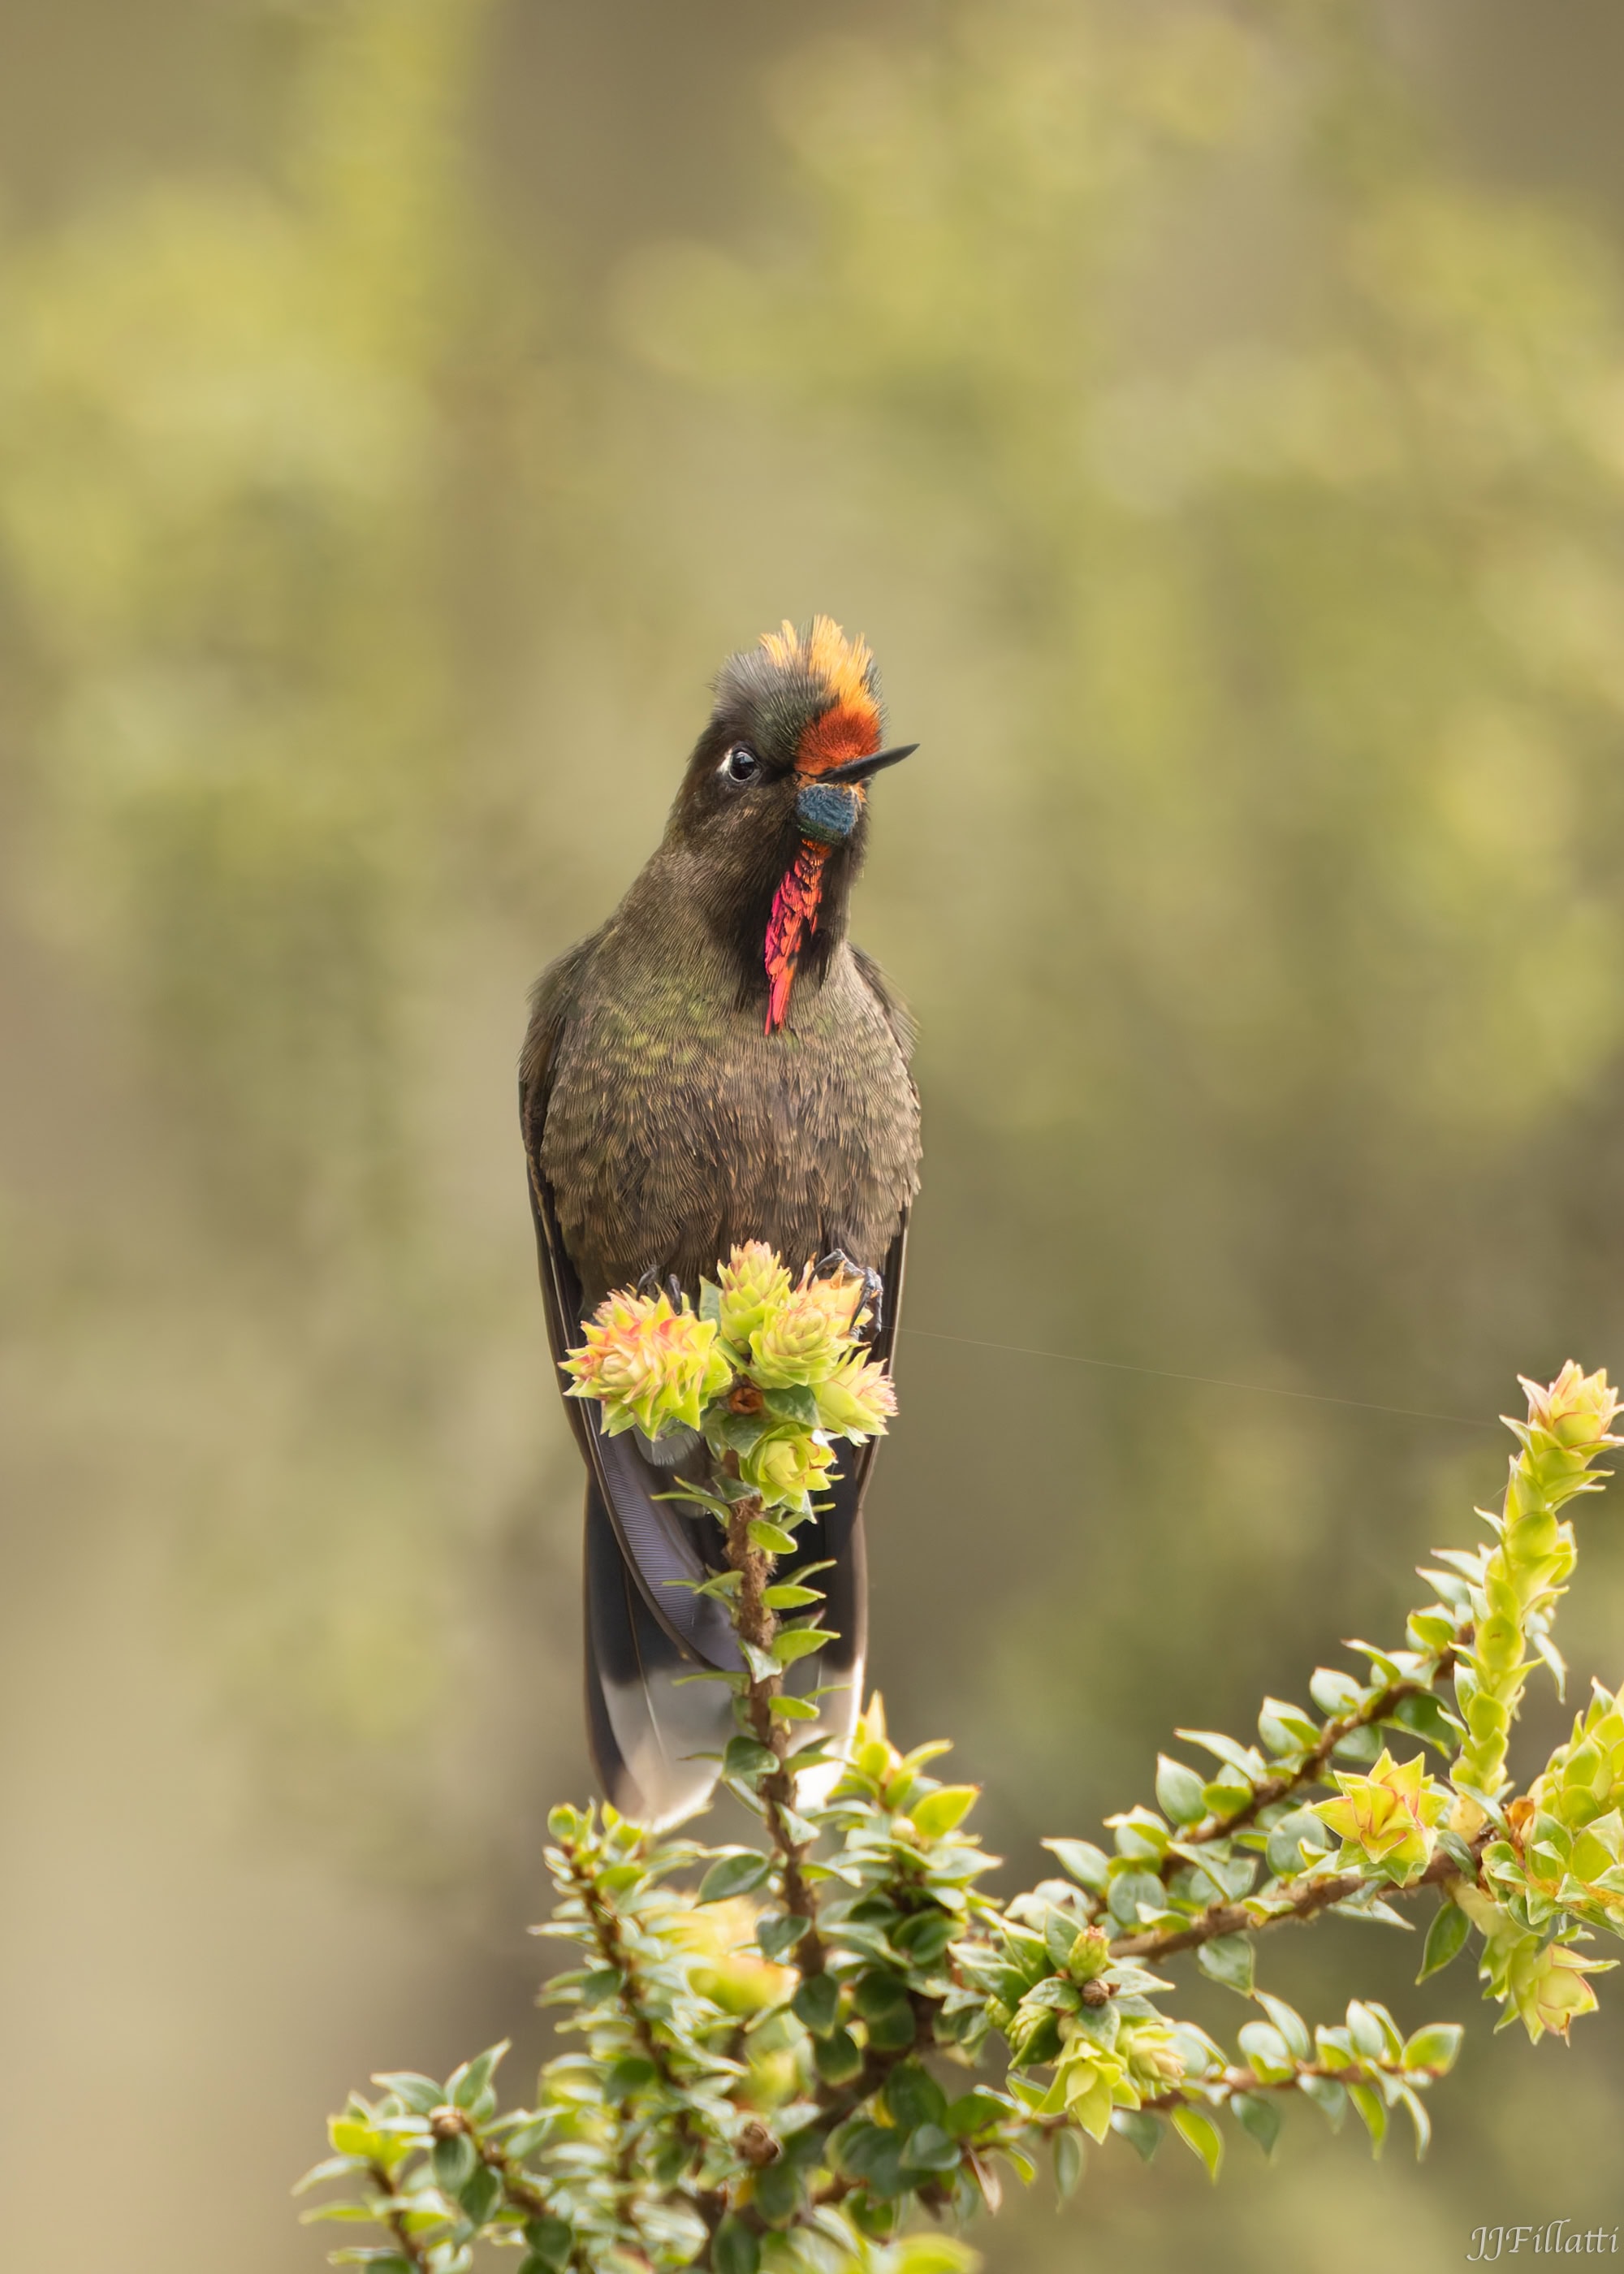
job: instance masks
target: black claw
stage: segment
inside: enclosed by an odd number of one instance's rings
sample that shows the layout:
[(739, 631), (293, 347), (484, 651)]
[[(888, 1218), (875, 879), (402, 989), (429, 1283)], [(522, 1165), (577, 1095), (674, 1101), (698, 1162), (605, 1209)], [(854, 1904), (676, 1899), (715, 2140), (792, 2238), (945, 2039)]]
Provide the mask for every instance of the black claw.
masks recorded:
[(862, 1281), (864, 1292), (860, 1310), (867, 1309), (870, 1315), (859, 1337), (870, 1344), (882, 1330), (883, 1321), (883, 1283), (880, 1274), (870, 1268), (859, 1264), (837, 1247), (814, 1265), (814, 1276), (819, 1278), (844, 1276)]
[(654, 1296), (663, 1291), (667, 1294), (674, 1309), (680, 1311), (683, 1307), (686, 1299), (680, 1280), (675, 1273), (662, 1273), (658, 1266), (651, 1266), (641, 1276), (636, 1284), (636, 1291), (644, 1298)]

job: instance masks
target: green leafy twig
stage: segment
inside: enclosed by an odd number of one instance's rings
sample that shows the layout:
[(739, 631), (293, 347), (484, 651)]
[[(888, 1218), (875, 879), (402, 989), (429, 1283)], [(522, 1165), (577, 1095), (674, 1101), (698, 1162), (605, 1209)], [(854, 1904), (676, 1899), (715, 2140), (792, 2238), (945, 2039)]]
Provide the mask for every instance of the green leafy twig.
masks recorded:
[[(1404, 2107), (1425, 2146), (1424, 2094), (1448, 2071), (1460, 2033), (1435, 2024), (1405, 2037), (1383, 2007), (1355, 1999), (1342, 2025), (1315, 2029), (1253, 1981), (1260, 1930), (1338, 1911), (1402, 1924), (1392, 1904), (1430, 1886), (1443, 1895), (1426, 1939), (1423, 1976), (1448, 1962), (1477, 1929), (1487, 1993), (1537, 2037), (1593, 2007), (1595, 1962), (1570, 1946), (1588, 1928), (1624, 1936), (1624, 1707), (1603, 1690), (1520, 1798), (1504, 1786), (1504, 1740), (1532, 1646), (1557, 1664), (1548, 1627), (1572, 1546), (1555, 1509), (1591, 1483), (1613, 1393), (1572, 1367), (1531, 1399), (1519, 1467), (1530, 1482), (1489, 1552), (1440, 1552), (1439, 1602), (1411, 1615), (1402, 1652), (1354, 1645), (1371, 1662), (1368, 1682), (1321, 1668), (1310, 1686), (1323, 1721), (1271, 1698), (1258, 1721), (1264, 1752), (1216, 1732), (1181, 1732), (1217, 1758), (1211, 1779), (1164, 1758), (1156, 1799), (1110, 1819), (1116, 1854), (1073, 1839), (1049, 1842), (1067, 1872), (997, 1908), (974, 1887), (992, 1862), (962, 1826), (977, 1794), (927, 1773), (939, 1745), (899, 1752), (874, 1700), (825, 1798), (798, 1784), (793, 1721), (816, 1713), (785, 1675), (830, 1638), (800, 1614), (818, 1592), (776, 1570), (808, 1506), (820, 1386), (762, 1386), (755, 1375), (806, 1365), (824, 1306), (756, 1259), (726, 1293), (736, 1340), (722, 1337), (723, 1293), (703, 1319), (668, 1311), (655, 1341), (678, 1349), (688, 1399), (725, 1375), (726, 1394), (698, 1407), (715, 1460), (715, 1491), (693, 1490), (723, 1523), (725, 1568), (703, 1584), (728, 1604), (746, 1661), (723, 1776), (762, 1815), (769, 1850), (716, 1849), (696, 1896), (665, 1884), (703, 1852), (591, 1810), (554, 1811), (555, 1923), (588, 1962), (549, 1987), (586, 2044), (543, 2072), (539, 2112), (496, 2115), (493, 2049), (442, 2086), (390, 2075), (380, 2104), (351, 2100), (319, 2177), (357, 2176), (371, 2194), (320, 2214), (380, 2222), (387, 2242), (358, 2255), (396, 2274), (469, 2274), (475, 2243), (524, 2241), (521, 2274), (763, 2274), (828, 2244), (841, 2263), (906, 2274), (970, 2264), (959, 2247), (906, 2234), (910, 2206), (962, 2218), (998, 2202), (997, 2157), (1029, 2180), (1047, 2151), (1064, 2194), (1080, 2174), (1086, 2142), (1119, 2133), (1147, 2156), (1169, 2127), (1217, 2175), (1225, 2117), (1271, 2151), (1289, 2099), (1310, 2100), (1335, 2124), (1351, 2105), (1380, 2150), (1393, 2110)], [(1230, 2052), (1169, 2009), (1173, 1985), (1147, 1969), (1187, 1953), (1253, 2004)], [(759, 1958), (740, 1953), (723, 1900), (770, 1886), (784, 1904), (755, 1920)], [(665, 1394), (605, 1329), (595, 1362), (643, 1399)], [(1440, 1774), (1384, 1748), (1378, 1730), (1405, 1732), (1446, 1757)], [(1455, 1752), (1479, 1772), (1499, 1747), (1498, 1789), (1473, 1787)], [(954, 2098), (942, 2080), (950, 2062), (983, 2072)], [(1465, 1725), (1436, 1694), (1453, 1673)]]
[(1453, 1775), (1462, 1802), (1455, 1818), (1461, 1829), (1476, 1829), (1503, 1788), (1509, 1731), (1532, 1660), (1524, 1654), (1530, 1639), (1560, 1681), (1566, 1670), (1548, 1636), (1551, 1615), (1575, 1564), (1575, 1550), (1571, 1525), (1557, 1518), (1569, 1499), (1600, 1489), (1601, 1475), (1592, 1469), (1598, 1455), (1621, 1441), (1608, 1434), (1619, 1401), (1601, 1374), (1586, 1377), (1571, 1360), (1548, 1389), (1523, 1380), (1530, 1403), (1528, 1421), (1507, 1420), (1521, 1448), (1512, 1460), (1502, 1516), (1480, 1511), (1498, 1533), (1496, 1546), (1465, 1569), (1472, 1584), (1473, 1638), (1461, 1653), (1460, 1698), (1468, 1733)]
[(380, 2199), (378, 2215), (399, 2249), (400, 2255), (415, 2274), (425, 2274), (431, 2264), (428, 2253), (407, 2225), (404, 2210), (396, 2197), (389, 2172), (382, 2164), (373, 2161), (369, 2169)]

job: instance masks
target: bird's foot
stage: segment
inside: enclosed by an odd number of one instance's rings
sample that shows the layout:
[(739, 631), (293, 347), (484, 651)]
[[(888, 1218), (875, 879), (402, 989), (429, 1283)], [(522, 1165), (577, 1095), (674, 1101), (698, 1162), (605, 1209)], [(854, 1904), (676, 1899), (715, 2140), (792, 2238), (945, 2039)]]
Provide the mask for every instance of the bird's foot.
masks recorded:
[(667, 1295), (673, 1308), (680, 1312), (685, 1307), (687, 1298), (680, 1278), (673, 1271), (662, 1274), (658, 1266), (652, 1266), (641, 1276), (636, 1284), (636, 1292), (644, 1297), (655, 1296), (663, 1291)]
[(882, 1331), (883, 1324), (883, 1282), (878, 1271), (859, 1264), (837, 1247), (814, 1265), (813, 1276), (816, 1278), (846, 1278), (861, 1282), (863, 1293), (858, 1310), (860, 1340), (871, 1344)]

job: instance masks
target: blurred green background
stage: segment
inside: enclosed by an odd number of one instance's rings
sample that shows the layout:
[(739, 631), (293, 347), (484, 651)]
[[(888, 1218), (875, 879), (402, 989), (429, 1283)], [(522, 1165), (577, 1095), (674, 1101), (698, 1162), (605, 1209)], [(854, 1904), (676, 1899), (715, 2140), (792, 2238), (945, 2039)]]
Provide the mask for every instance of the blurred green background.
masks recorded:
[[(951, 1733), (1012, 1875), (1138, 1796), (1173, 1722), (1246, 1728), (1263, 1690), (1292, 1698), (1345, 1634), (1395, 1638), (1429, 1545), (1466, 1540), (1500, 1475), (1515, 1371), (1624, 1362), (1624, 147), (1615, 130), (1624, 19), (1603, 0), (1545, 12), (1507, 0), (833, 0), (816, 12), (718, 0), (13, 0), (0, 17), (0, 1463), (6, 1533), (3, 1988), (8, 2263), (65, 2274), (295, 2274), (323, 2260), (286, 2198), (342, 2090), (378, 2066), (436, 2068), (512, 2029), (515, 2090), (545, 2043), (531, 2006), (545, 1804), (586, 1786), (576, 1698), (578, 1470), (547, 1375), (512, 1095), (528, 981), (610, 907), (653, 841), (718, 659), (782, 617), (827, 609), (875, 643), (914, 764), (885, 781), (857, 927), (919, 1012), (928, 1155), (899, 1366), (905, 1411), (871, 1502), (876, 1671), (904, 1741)], [(1295, 2120), (1273, 2172), (1237, 2135), (1217, 2195), (1176, 2143), (1147, 2172), (1118, 2143), (1060, 2219), (1040, 2194), (982, 2237), (993, 2270), (1301, 2264), (1426, 2270), (1462, 2260), (1477, 2224), (1624, 2217), (1622, 2001), (1560, 2045), (1494, 2044), (1464, 1969), (1414, 1992), (1414, 1940), (1337, 1921), (1267, 1955), (1265, 1979), (1325, 2018), (1355, 1990), (1473, 2025), (1425, 2167)], [(1588, 1510), (1565, 1640), (1579, 1674), (1624, 1675), (1624, 1542), (1605, 1503)], [(1231, 2032), (1241, 2007), (1204, 1984), (1192, 2007)], [(1560, 1719), (1540, 1689), (1522, 1759)]]

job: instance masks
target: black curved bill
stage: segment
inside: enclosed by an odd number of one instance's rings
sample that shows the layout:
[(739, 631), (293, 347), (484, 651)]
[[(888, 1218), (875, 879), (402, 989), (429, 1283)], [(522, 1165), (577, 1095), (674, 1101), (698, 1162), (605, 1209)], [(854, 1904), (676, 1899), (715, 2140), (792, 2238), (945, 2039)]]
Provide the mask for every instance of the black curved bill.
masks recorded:
[(912, 744), (894, 747), (872, 755), (847, 761), (841, 764), (822, 771), (816, 778), (820, 782), (850, 784), (863, 782), (877, 772), (899, 762), (914, 753), (921, 746)]

